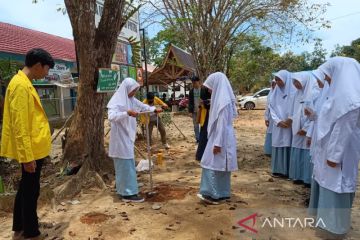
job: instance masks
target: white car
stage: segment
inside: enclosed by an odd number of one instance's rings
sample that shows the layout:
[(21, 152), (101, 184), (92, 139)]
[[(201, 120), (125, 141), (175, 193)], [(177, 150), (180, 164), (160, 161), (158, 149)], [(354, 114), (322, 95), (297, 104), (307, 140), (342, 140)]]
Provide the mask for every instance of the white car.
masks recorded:
[(267, 97), (270, 91), (270, 88), (265, 88), (255, 93), (254, 95), (250, 96), (245, 96), (239, 99), (238, 102), (240, 108), (244, 108), (248, 110), (259, 109), (265, 109), (267, 101)]

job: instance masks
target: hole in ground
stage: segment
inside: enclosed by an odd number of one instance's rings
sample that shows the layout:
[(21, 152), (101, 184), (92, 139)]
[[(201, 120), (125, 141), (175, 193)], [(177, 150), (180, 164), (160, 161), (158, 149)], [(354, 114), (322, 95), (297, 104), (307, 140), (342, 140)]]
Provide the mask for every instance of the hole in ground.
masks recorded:
[(180, 200), (185, 198), (188, 193), (194, 190), (193, 188), (187, 187), (173, 186), (175, 185), (172, 185), (162, 184), (157, 186), (154, 188), (155, 194), (153, 195), (149, 195), (149, 193), (146, 197), (146, 201), (151, 202), (164, 202), (170, 200)]

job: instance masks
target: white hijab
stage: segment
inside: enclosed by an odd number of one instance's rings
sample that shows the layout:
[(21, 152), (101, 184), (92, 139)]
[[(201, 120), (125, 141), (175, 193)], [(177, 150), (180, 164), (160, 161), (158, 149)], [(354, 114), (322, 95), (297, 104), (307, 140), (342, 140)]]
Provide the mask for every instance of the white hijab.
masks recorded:
[(315, 108), (316, 114), (319, 114), (322, 106), (326, 100), (328, 91), (329, 90), (329, 86), (328, 82), (325, 81), (324, 84), (324, 86), (321, 91), (318, 98), (315, 103)]
[(318, 80), (322, 82), (324, 85), (325, 81), (325, 76), (323, 72), (318, 69), (311, 71), (312, 75)]
[(273, 75), (281, 79), (285, 85), (285, 86), (281, 88), (278, 86), (276, 86), (270, 98), (270, 104), (272, 108), (275, 112), (278, 117), (282, 120), (285, 120), (290, 117), (293, 101), (293, 95), (295, 94), (296, 90), (292, 83), (291, 77), (291, 73), (286, 70), (281, 70)]
[(297, 89), (297, 93), (294, 102), (294, 111), (292, 129), (294, 135), (299, 131), (301, 127), (302, 121), (305, 117), (304, 112), (305, 103), (307, 102), (311, 104), (311, 109), (314, 101), (318, 96), (320, 92), (320, 89), (317, 82), (315, 77), (309, 72), (299, 72), (292, 74), (293, 84), (296, 80), (301, 83), (302, 89), (300, 90)]
[(295, 73), (292, 75), (293, 83), (295, 80), (299, 81), (302, 86), (302, 89), (296, 91), (301, 91), (302, 95), (302, 101), (313, 101), (317, 98), (320, 93), (320, 89), (316, 78), (313, 76), (311, 72), (308, 72), (305, 71), (301, 72)]
[(318, 140), (320, 140), (326, 136), (335, 122), (347, 113), (360, 108), (360, 64), (355, 59), (344, 57), (333, 57), (319, 67), (319, 70), (331, 78), (331, 83), (326, 96), (327, 98), (322, 107), (319, 115), (318, 124)]
[[(140, 86), (134, 79), (130, 78), (125, 78), (118, 89), (112, 97), (107, 105), (107, 108), (121, 112), (125, 112), (129, 110), (132, 110), (134, 104), (132, 102), (136, 99), (133, 97), (129, 97), (128, 94), (130, 93)], [(128, 130), (127, 132), (129, 136), (132, 141), (135, 141), (136, 133), (136, 118), (132, 117), (127, 117), (129, 118), (125, 118), (120, 124), (124, 127), (123, 128)]]
[(325, 74), (321, 71), (318, 69), (312, 71), (311, 72), (315, 78), (324, 84), (324, 85), (322, 89), (320, 89), (320, 92), (317, 98), (316, 99), (314, 108), (317, 114), (319, 114), (321, 107), (326, 99), (327, 93), (329, 88), (329, 84), (325, 80)]
[(215, 72), (217, 73), (210, 74), (206, 80), (203, 85), (212, 90), (211, 99), (211, 103), (209, 115), (208, 127), (208, 131), (209, 137), (212, 130), (213, 130), (213, 126), (217, 119), (221, 110), (225, 108), (226, 106), (230, 104), (232, 108), (232, 114), (234, 119), (237, 115), (236, 104), (236, 99), (229, 81), (225, 74), (219, 72)]
[[(270, 91), (267, 97), (267, 106), (268, 108), (270, 104), (270, 100), (275, 88), (276, 88), (276, 83), (275, 79), (274, 79), (270, 81)], [(272, 84), (275, 83), (275, 85), (273, 89)]]

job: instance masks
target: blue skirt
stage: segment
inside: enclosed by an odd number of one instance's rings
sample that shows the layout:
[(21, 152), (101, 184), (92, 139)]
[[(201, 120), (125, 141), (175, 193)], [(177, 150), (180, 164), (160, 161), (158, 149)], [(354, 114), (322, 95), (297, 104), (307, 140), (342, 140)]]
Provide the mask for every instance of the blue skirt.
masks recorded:
[(288, 176), (289, 174), (289, 166), (291, 151), (291, 147), (272, 147), (271, 163), (272, 173), (281, 174), (285, 176)]
[(351, 210), (355, 194), (356, 193), (337, 193), (322, 187), (313, 179), (311, 189), (311, 194), (308, 212), (311, 215), (316, 217), (316, 222), (320, 222), (320, 218), (324, 224), (320, 224), (317, 226), (332, 233), (340, 235), (345, 234), (348, 232), (351, 226)]
[(304, 175), (303, 182), (307, 184), (311, 184), (312, 182), (313, 168), (314, 166), (311, 160), (310, 150), (306, 150), (306, 152), (304, 164)]
[(304, 169), (305, 169), (304, 165), (305, 151), (307, 150), (292, 147), (291, 150), (290, 162), (289, 167), (289, 178), (295, 181), (297, 180), (301, 180), (302, 181), (304, 177)]
[(117, 193), (121, 196), (129, 196), (138, 194), (138, 188), (137, 177), (134, 159), (126, 159), (114, 158), (115, 173), (116, 189)]
[(307, 149), (301, 149), (293, 147), (291, 149), (291, 153), (289, 171), (289, 178), (293, 180), (300, 180), (307, 184), (311, 184), (312, 172), (313, 167), (311, 162), (310, 151)]
[(265, 138), (264, 149), (264, 154), (267, 155), (271, 156), (272, 150), (272, 133), (267, 133)]
[(200, 194), (212, 197), (213, 199), (217, 199), (226, 197), (230, 197), (231, 193), (231, 189), (230, 191), (231, 186), (230, 181), (231, 183), (231, 172), (225, 172), (212, 170), (204, 168), (202, 168), (202, 172), (200, 188)]

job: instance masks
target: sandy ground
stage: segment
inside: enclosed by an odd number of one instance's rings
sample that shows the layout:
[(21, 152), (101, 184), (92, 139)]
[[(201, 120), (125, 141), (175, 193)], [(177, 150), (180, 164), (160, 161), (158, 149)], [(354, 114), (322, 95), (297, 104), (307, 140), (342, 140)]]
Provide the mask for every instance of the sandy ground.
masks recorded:
[[(160, 239), (274, 239), (328, 239), (319, 232), (305, 224), (306, 212), (305, 201), (309, 194), (309, 189), (286, 180), (270, 177), (270, 158), (263, 155), (263, 146), (265, 131), (263, 120), (263, 111), (241, 111), (241, 115), (234, 124), (237, 132), (237, 142), (239, 171), (232, 173), (232, 195), (231, 199), (218, 206), (208, 206), (200, 202), (196, 195), (199, 187), (201, 172), (199, 165), (194, 159), (196, 148), (192, 126), (192, 119), (186, 116), (175, 116), (174, 120), (187, 137), (185, 140), (173, 126), (167, 127), (168, 139), (172, 149), (164, 154), (167, 167), (157, 168), (154, 172), (154, 181), (158, 194), (148, 199), (144, 203), (132, 204), (121, 202), (116, 195), (113, 185), (104, 191), (93, 189), (84, 190), (81, 194), (72, 200), (79, 200), (78, 204), (68, 203), (68, 199), (60, 203), (55, 203), (42, 206), (39, 211), (39, 217), (43, 225), (41, 230), (49, 235), (48, 239)], [(352, 228), (346, 239), (360, 239), (360, 199), (357, 195), (352, 212)], [(11, 239), (11, 231), (12, 215), (8, 213), (0, 213), (0, 239)], [(149, 191), (149, 175), (145, 173), (140, 173), (138, 179), (143, 193)], [(249, 220), (243, 223), (254, 231), (238, 226), (238, 222), (249, 216)], [(55, 145), (53, 154), (59, 154), (59, 145)], [(144, 142), (139, 142), (138, 146), (144, 151), (145, 147)], [(154, 130), (153, 138), (155, 142), (159, 141)], [(282, 228), (281, 220), (285, 221)]]

